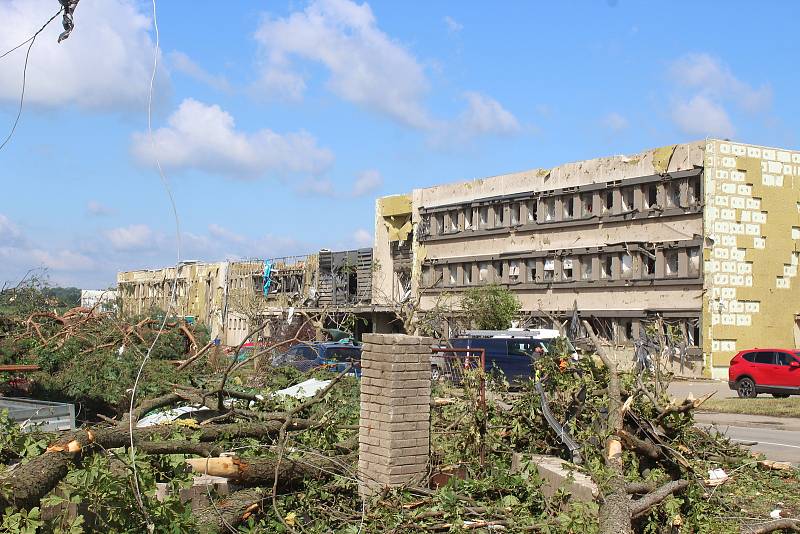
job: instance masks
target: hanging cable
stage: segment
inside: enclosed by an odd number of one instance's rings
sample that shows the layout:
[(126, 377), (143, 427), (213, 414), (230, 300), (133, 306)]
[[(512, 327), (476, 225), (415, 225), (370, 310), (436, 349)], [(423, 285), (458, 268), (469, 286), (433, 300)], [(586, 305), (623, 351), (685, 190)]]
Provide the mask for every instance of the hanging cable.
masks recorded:
[(37, 36), (57, 17), (62, 13), (63, 9), (59, 9), (41, 28), (30, 37), (9, 50), (0, 55), (0, 59), (1, 59), (30, 42), (36, 39)]
[(131, 393), (128, 417), (129, 421), (130, 455), (136, 502), (147, 520), (149, 532), (153, 532), (155, 527), (150, 518), (144, 503), (139, 483), (138, 472), (135, 459), (134, 426), (134, 410), (136, 394), (143, 371), (159, 338), (163, 332), (176, 296), (176, 290), (179, 273), (182, 265), (181, 256), (181, 245), (180, 222), (174, 197), (168, 181), (161, 165), (152, 129), (152, 105), (154, 84), (157, 71), (160, 46), (160, 37), (157, 18), (157, 9), (156, 0), (152, 0), (155, 41), (152, 73), (149, 84), (147, 113), (148, 123), (148, 134), (160, 179), (169, 199), (174, 219), (176, 234), (177, 257), (174, 274), (167, 305), (162, 322), (138, 369)]
[(3, 141), (0, 145), (0, 151), (6, 146), (14, 134), (23, 110), (27, 76), (27, 70), (31, 49), (38, 36), (64, 9), (59, 9), (43, 26), (28, 39), (1, 55), (0, 60), (12, 52), (29, 43), (26, 53), (23, 70), (22, 85), (17, 114), (13, 123), (10, 131)]

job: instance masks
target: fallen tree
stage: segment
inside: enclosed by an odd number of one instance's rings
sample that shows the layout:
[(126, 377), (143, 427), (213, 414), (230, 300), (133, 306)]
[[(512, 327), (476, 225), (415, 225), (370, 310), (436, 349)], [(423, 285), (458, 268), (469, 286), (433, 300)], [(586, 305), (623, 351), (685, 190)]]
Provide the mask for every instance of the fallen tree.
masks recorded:
[[(535, 363), (535, 374), (543, 395), (530, 381), (511, 394), (501, 377), (490, 377), (487, 406), (478, 405), (477, 377), (467, 372), (457, 385), (445, 381), (434, 384), (432, 419), (430, 471), (444, 487), (408, 487), (382, 492), (366, 504), (359, 495), (355, 448), (358, 444), (359, 384), (353, 377), (318, 371), (306, 376), (291, 369), (270, 369), (262, 373), (249, 365), (258, 357), (308, 338), (301, 335), (312, 323), (317, 331), (322, 320), (301, 316), (277, 338), (258, 341), (259, 350), (243, 360), (235, 349), (211, 367), (203, 357), (209, 350), (198, 335), (193, 343), (175, 322), (171, 340), (155, 358), (176, 373), (172, 359), (158, 359), (175, 346), (186, 352), (176, 355), (191, 374), (173, 374), (144, 389), (134, 410), (100, 414), (104, 423), (89, 425), (56, 439), (22, 438), (15, 433), (14, 450), (0, 467), (0, 507), (6, 511), (3, 521), (23, 522), (38, 509), (52, 506), (58, 494), (83, 502), (87, 509), (79, 512), (89, 529), (113, 531), (175, 530), (225, 533), (240, 527), (254, 531), (355, 532), (465, 531), (626, 533), (695, 532), (769, 532), (796, 527), (793, 519), (765, 522), (770, 510), (752, 509), (760, 500), (747, 491), (772, 491), (769, 502), (784, 502), (789, 513), (800, 513), (800, 502), (786, 488), (796, 485), (796, 470), (759, 462), (723, 437), (692, 427), (692, 414), (705, 399), (671, 400), (665, 393), (663, 374), (657, 379), (646, 372), (635, 374), (620, 372), (595, 338), (602, 366), (589, 357), (574, 361), (558, 349)], [(112, 367), (126, 354), (136, 363), (136, 347), (152, 338), (154, 323), (139, 319), (127, 326), (95, 320), (84, 310), (67, 315), (24, 317), (10, 330), (24, 336), (12, 343), (33, 346), (38, 359), (62, 369), (66, 358), (95, 345), (93, 365), (105, 360)], [(560, 493), (546, 497), (529, 457), (544, 454), (572, 458), (572, 451), (546, 421), (549, 414), (575, 441), (584, 464), (572, 467), (595, 480), (600, 493), (597, 501), (579, 502)], [(226, 477), (235, 489), (223, 497), (207, 486), (208, 505), (192, 506), (178, 497), (202, 473)], [(332, 381), (309, 401), (275, 396), (273, 392), (311, 376)], [(174, 421), (144, 428), (134, 427), (146, 414), (185, 406), (204, 409)], [(717, 487), (706, 482), (706, 472), (720, 466), (731, 474), (731, 480)], [(66, 525), (72, 520), (65, 511), (48, 521)], [(166, 496), (154, 499), (156, 483), (168, 484)], [(743, 517), (722, 528), (721, 518), (737, 514)], [(125, 338), (132, 344), (121, 352), (113, 342)], [(132, 437), (137, 470), (134, 476), (130, 447)], [(523, 459), (512, 473), (511, 454)], [(94, 331), (101, 324), (118, 336)], [(67, 326), (72, 333), (49, 339)], [(124, 389), (106, 391), (127, 399)], [(0, 428), (0, 446), (7, 448)]]
[[(33, 507), (65, 477), (69, 468), (87, 455), (103, 450), (125, 447), (131, 442), (127, 424), (110, 427), (81, 430), (70, 434), (48, 446), (44, 453), (14, 468), (7, 475), (0, 478), (0, 483), (6, 496), (0, 495), (0, 507), (5, 508), (9, 506), (14, 509)], [(223, 439), (250, 438), (263, 438), (276, 435), (283, 426), (283, 421), (270, 421), (262, 423), (240, 423), (199, 427), (154, 426), (146, 428), (138, 428), (133, 431), (134, 445), (153, 437), (178, 434), (184, 437), (190, 436), (201, 442), (215, 442)], [(187, 442), (187, 450), (181, 450), (177, 443), (169, 445), (162, 443), (157, 447), (153, 445), (151, 450), (173, 449), (166, 454), (193, 453), (197, 444)], [(292, 430), (308, 428), (312, 422), (296, 419), (289, 424)]]

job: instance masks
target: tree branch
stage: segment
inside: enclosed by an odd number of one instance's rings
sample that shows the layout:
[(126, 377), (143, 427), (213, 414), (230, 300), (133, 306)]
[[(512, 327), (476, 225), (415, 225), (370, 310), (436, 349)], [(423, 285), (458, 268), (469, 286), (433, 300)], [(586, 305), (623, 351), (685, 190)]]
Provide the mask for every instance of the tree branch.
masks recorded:
[(768, 534), (780, 530), (784, 530), (792, 532), (800, 532), (800, 521), (793, 519), (780, 519), (757, 525), (759, 526), (743, 526), (741, 530), (742, 534)]
[(666, 498), (671, 495), (686, 488), (690, 483), (686, 480), (677, 480), (666, 483), (654, 491), (637, 500), (633, 501), (631, 505), (631, 512), (634, 519), (643, 515)]

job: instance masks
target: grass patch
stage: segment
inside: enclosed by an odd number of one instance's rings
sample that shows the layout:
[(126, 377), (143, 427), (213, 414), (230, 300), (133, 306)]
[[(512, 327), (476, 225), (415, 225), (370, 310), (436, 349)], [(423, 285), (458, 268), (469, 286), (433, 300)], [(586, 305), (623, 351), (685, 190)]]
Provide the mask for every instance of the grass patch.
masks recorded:
[(781, 399), (764, 396), (760, 396), (752, 399), (734, 398), (711, 398), (701, 405), (698, 410), (725, 413), (743, 414), (788, 417), (800, 417), (800, 397), (790, 397), (785, 399)]

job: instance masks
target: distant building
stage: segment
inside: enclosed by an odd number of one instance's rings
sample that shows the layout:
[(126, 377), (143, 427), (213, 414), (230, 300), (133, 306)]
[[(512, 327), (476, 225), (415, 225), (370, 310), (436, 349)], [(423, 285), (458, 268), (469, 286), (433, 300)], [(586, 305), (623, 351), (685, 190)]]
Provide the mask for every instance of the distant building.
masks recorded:
[(94, 308), (100, 311), (107, 312), (113, 312), (117, 310), (117, 299), (118, 295), (116, 290), (81, 290), (80, 306), (86, 308)]
[[(196, 262), (182, 264), (176, 271), (175, 267), (152, 270), (120, 272), (117, 280), (123, 314), (133, 316), (170, 308), (170, 313), (207, 326), (213, 338), (220, 338), (225, 345), (237, 345), (261, 319), (282, 313), (291, 307), (308, 311), (326, 310), (328, 314), (355, 313), (362, 318), (356, 327), (362, 331), (372, 331), (379, 311), (372, 306), (372, 248), (344, 251), (322, 250), (316, 254), (287, 258), (206, 263)], [(175, 287), (173, 302), (169, 303), (174, 283)]]
[(415, 190), (409, 194), (378, 199), (376, 211), (374, 303), (387, 304), (409, 298), (419, 299), (420, 309), (431, 309), (442, 294), (457, 295), (469, 288), (492, 282), (510, 288), (520, 299), (525, 314), (541, 324), (569, 317), (574, 305), (614, 345), (631, 348), (643, 328), (650, 327), (659, 315), (714, 377), (726, 377), (728, 360), (739, 350), (754, 347), (800, 347), (800, 285), (797, 276), (800, 253), (800, 152), (717, 140), (661, 147), (630, 156), (617, 156)]

